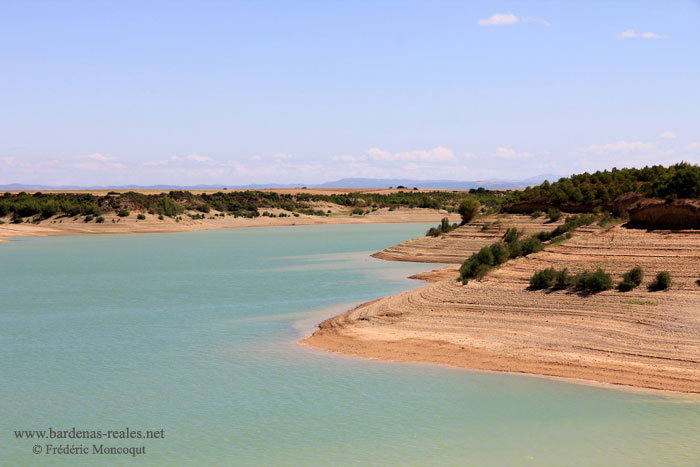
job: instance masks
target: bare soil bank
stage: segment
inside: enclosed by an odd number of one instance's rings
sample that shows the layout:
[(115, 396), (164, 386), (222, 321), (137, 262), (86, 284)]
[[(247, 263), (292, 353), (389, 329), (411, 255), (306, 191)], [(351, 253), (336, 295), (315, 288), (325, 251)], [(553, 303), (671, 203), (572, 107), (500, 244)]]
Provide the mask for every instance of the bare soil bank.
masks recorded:
[[(97, 224), (94, 220), (87, 223), (81, 219), (75, 220), (71, 218), (53, 218), (45, 220), (38, 224), (30, 223), (12, 224), (8, 218), (4, 219), (6, 223), (0, 225), (0, 242), (13, 237), (83, 234), (161, 233), (231, 228), (332, 224), (408, 223), (413, 222), (438, 222), (444, 217), (449, 217), (452, 222), (457, 222), (460, 217), (456, 214), (450, 214), (441, 210), (418, 208), (411, 209), (407, 208), (391, 210), (384, 208), (361, 216), (351, 215), (347, 212), (337, 210), (329, 216), (317, 216), (301, 215), (297, 217), (279, 217), (235, 218), (231, 216), (193, 220), (186, 216), (179, 222), (167, 217), (162, 220), (153, 215), (146, 214), (146, 220), (138, 220), (136, 212), (131, 213), (129, 217), (121, 218), (114, 215), (104, 214), (105, 222)], [(264, 209), (276, 215), (281, 211), (274, 209)]]
[[(700, 269), (700, 231), (648, 231), (614, 227), (610, 228), (588, 227), (576, 233), (571, 240), (548, 247), (545, 251), (509, 262), (488, 274), (483, 281), (471, 281), (465, 287), (455, 280), (458, 270), (455, 266), (417, 276), (438, 282), (410, 291), (371, 302), (321, 323), (318, 331), (302, 342), (311, 346), (356, 356), (402, 361), (436, 363), (476, 369), (529, 373), (656, 389), (700, 393), (700, 287), (697, 282)], [(641, 265), (647, 273), (642, 286), (625, 293), (614, 290), (588, 295), (567, 291), (528, 291), (528, 281), (534, 271), (552, 266), (576, 272), (601, 266), (617, 278), (635, 265)], [(669, 271), (674, 281), (666, 292), (649, 292), (645, 287), (659, 270)], [(451, 254), (446, 243), (444, 256), (435, 251), (433, 258), (447, 257)]]

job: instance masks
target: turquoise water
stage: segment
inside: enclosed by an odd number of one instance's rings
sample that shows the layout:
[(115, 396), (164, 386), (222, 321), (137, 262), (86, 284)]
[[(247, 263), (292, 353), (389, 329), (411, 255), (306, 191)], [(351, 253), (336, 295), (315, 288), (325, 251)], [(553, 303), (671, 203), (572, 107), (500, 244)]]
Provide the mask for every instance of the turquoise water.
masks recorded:
[[(356, 359), (308, 349), (294, 343), (321, 320), (361, 302), (418, 286), (405, 278), (432, 265), (389, 262), (372, 259), (368, 254), (425, 232), (425, 224), (389, 225), (317, 226), (244, 229), (172, 234), (81, 236), (21, 239), (0, 245), (0, 465), (547, 465), (700, 465), (700, 402), (694, 398), (608, 389), (532, 377)], [(49, 428), (65, 430), (164, 430), (164, 439), (110, 440), (16, 440), (14, 430), (45, 430)], [(122, 454), (57, 455), (32, 454), (33, 445), (65, 445), (146, 446), (146, 453), (135, 458)]]

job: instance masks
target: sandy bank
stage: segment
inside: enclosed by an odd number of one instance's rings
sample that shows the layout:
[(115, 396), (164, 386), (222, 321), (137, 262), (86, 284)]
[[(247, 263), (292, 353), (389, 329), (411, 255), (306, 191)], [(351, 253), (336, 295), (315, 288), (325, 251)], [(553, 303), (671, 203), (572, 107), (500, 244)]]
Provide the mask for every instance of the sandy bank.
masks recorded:
[[(297, 217), (281, 217), (235, 218), (231, 216), (194, 220), (186, 216), (179, 222), (169, 218), (160, 221), (156, 216), (146, 214), (146, 220), (136, 220), (137, 213), (131, 213), (130, 217), (120, 218), (114, 215), (104, 214), (105, 222), (100, 224), (93, 222), (85, 223), (82, 219), (75, 221), (71, 218), (53, 218), (37, 223), (10, 224), (7, 218), (6, 223), (0, 225), (0, 242), (15, 237), (84, 234), (111, 234), (179, 232), (231, 228), (261, 227), (303, 225), (340, 224), (410, 223), (415, 222), (438, 222), (447, 215), (454, 222), (459, 221), (459, 216), (435, 209), (410, 209), (406, 208), (393, 210), (381, 209), (362, 216), (351, 216), (347, 213), (335, 213), (328, 217), (301, 215)], [(276, 209), (267, 209), (266, 211), (277, 213)]]
[[(437, 363), (475, 369), (528, 373), (683, 392), (700, 393), (700, 288), (697, 282), (700, 265), (700, 232), (644, 231), (617, 227), (605, 229), (590, 227), (576, 234), (571, 240), (549, 247), (543, 252), (513, 261), (492, 272), (482, 281), (472, 281), (465, 286), (450, 278), (400, 294), (380, 299), (323, 322), (318, 331), (303, 341), (310, 346), (357, 356), (402, 361)], [(626, 293), (613, 290), (586, 296), (568, 291), (531, 291), (526, 288), (533, 271), (549, 267), (567, 267), (574, 272), (600, 265), (617, 277), (635, 265), (641, 265), (647, 273), (642, 287)], [(649, 292), (645, 287), (659, 270), (669, 270), (674, 282), (667, 292)]]

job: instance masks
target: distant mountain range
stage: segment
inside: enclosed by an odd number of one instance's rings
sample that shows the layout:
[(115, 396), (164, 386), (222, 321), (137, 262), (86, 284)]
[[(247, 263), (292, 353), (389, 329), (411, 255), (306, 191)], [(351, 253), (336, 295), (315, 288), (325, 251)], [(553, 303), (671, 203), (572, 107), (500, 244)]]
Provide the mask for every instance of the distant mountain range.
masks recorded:
[(283, 184), (215, 185), (193, 185), (189, 186), (161, 185), (142, 186), (138, 185), (90, 186), (57, 186), (22, 184), (14, 184), (0, 185), (0, 191), (98, 190), (143, 190), (147, 189), (164, 190), (196, 190), (241, 189), (250, 190), (268, 188), (298, 188), (302, 187), (313, 188), (385, 188), (402, 186), (408, 188), (431, 189), (464, 190), (482, 187), (488, 189), (518, 189), (540, 184), (545, 180), (554, 181), (559, 179), (562, 175), (548, 174), (544, 174), (521, 180), (480, 180), (472, 181), (438, 180), (386, 179), (358, 178), (348, 178), (317, 184), (305, 184), (301, 183), (289, 184)]

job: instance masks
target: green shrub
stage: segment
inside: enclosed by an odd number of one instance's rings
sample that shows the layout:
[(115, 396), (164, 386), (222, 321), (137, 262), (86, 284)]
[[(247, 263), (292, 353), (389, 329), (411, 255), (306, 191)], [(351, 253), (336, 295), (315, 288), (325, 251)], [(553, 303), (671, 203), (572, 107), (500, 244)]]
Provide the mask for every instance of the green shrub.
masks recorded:
[(570, 276), (567, 268), (557, 271), (555, 278), (554, 288), (559, 290), (568, 288), (571, 284), (571, 276)]
[(444, 233), (448, 233), (458, 227), (457, 223), (450, 224), (449, 219), (446, 217), (441, 220), (440, 226), (430, 228), (427, 232), (425, 236), (431, 236), (436, 237)]
[(639, 286), (643, 279), (644, 273), (642, 267), (636, 266), (627, 272), (623, 274), (622, 281), (618, 285), (618, 289), (622, 291), (628, 291), (633, 289)]
[(143, 214), (141, 213), (137, 215), (137, 219), (140, 220), (145, 220), (146, 218), (147, 217)]
[(597, 268), (594, 272), (585, 271), (574, 276), (573, 282), (577, 289), (591, 291), (603, 291), (613, 288), (612, 279), (611, 275), (607, 273), (601, 268)]
[(117, 213), (118, 216), (121, 217), (127, 217), (131, 214), (130, 213), (128, 210), (124, 209), (120, 209)]
[(538, 217), (542, 216), (542, 212), (538, 210), (536, 210), (532, 212), (531, 217), (534, 218), (540, 218)]
[(490, 266), (494, 265), (494, 256), (489, 247), (483, 247), (477, 254), (476, 258), (480, 264)]
[(364, 210), (360, 208), (354, 208), (351, 214), (362, 215), (364, 214)]
[(534, 273), (530, 280), (530, 287), (533, 289), (543, 289), (551, 287), (554, 285), (557, 271), (552, 267), (546, 269), (538, 271)]
[(517, 228), (512, 227), (514, 228), (509, 228), (504, 235), (503, 240), (506, 244), (511, 244), (516, 241), (519, 237), (520, 233), (517, 229)]
[(476, 198), (470, 196), (463, 199), (458, 208), (458, 212), (462, 218), (462, 224), (465, 224), (469, 222), (479, 213), (481, 206), (479, 202)]
[(158, 219), (162, 221), (163, 219), (164, 221), (164, 217), (162, 214), (158, 216)]
[(478, 279), (482, 279), (488, 272), (491, 268), (487, 265), (485, 264), (481, 264), (476, 267), (476, 268), (474, 272), (474, 278)]
[(105, 218), (102, 216), (100, 216), (96, 218), (96, 223), (103, 223), (105, 222)]
[(502, 242), (493, 243), (489, 248), (492, 254), (494, 261), (494, 265), (499, 265), (507, 261), (509, 257), (510, 252), (508, 246)]
[(525, 239), (521, 242), (522, 248), (522, 256), (526, 256), (532, 253), (538, 252), (544, 249), (542, 242), (535, 236), (532, 236)]
[(84, 222), (86, 223), (90, 222), (95, 218), (91, 215), (86, 215), (88, 216), (85, 216)]
[(649, 287), (649, 290), (656, 291), (665, 290), (669, 288), (671, 284), (671, 278), (669, 272), (665, 271), (657, 272), (655, 279)]
[(537, 234), (537, 238), (542, 242), (545, 242), (551, 240), (552, 236), (552, 232), (542, 231)]
[(550, 222), (556, 222), (560, 219), (561, 215), (561, 211), (559, 209), (553, 208), (549, 208), (547, 214), (547, 216)]

